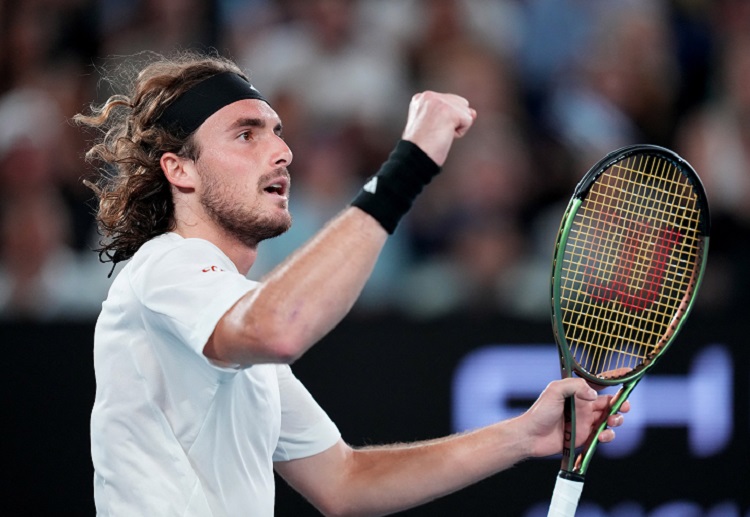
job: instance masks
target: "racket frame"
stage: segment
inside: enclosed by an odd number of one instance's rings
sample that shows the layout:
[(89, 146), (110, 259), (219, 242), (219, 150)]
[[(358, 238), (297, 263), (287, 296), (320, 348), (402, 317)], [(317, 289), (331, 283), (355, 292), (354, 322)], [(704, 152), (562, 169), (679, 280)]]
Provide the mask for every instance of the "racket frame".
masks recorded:
[[(582, 482), (592, 458), (600, 435), (607, 427), (608, 416), (616, 414), (645, 373), (654, 365), (672, 343), (684, 324), (693, 306), (706, 266), (710, 229), (710, 216), (705, 191), (700, 179), (690, 165), (676, 153), (659, 146), (638, 144), (612, 151), (591, 168), (578, 184), (564, 214), (554, 249), (553, 272), (551, 284), (552, 322), (553, 331), (560, 357), (562, 375), (567, 378), (577, 375), (594, 384), (602, 386), (623, 385), (613, 398), (610, 410), (583, 446), (581, 454), (576, 457), (575, 439), (576, 435), (575, 408), (574, 398), (570, 397), (566, 400), (564, 412), (564, 442), (560, 478)], [(699, 267), (694, 269), (690, 288), (660, 341), (658, 352), (630, 372), (615, 378), (605, 378), (593, 375), (579, 366), (570, 350), (565, 335), (561, 313), (561, 276), (566, 243), (574, 223), (576, 215), (590, 189), (600, 175), (616, 164), (636, 154), (647, 154), (656, 155), (673, 163), (693, 186), (702, 216), (698, 228), (703, 237)]]

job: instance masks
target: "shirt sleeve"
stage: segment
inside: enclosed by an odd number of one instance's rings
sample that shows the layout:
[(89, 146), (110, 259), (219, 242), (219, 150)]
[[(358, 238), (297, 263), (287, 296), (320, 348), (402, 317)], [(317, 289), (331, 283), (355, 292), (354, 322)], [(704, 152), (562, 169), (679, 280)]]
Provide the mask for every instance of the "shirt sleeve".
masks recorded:
[(197, 239), (183, 239), (162, 252), (152, 254), (134, 277), (134, 289), (146, 309), (146, 315), (159, 330), (173, 335), (179, 341), (203, 357), (203, 349), (221, 317), (243, 296), (259, 285), (240, 274), (230, 259), (211, 243)]
[(333, 446), (341, 437), (339, 430), (324, 410), (320, 407), (300, 381), (295, 377), (288, 365), (277, 365), (277, 375), (280, 393), (281, 411), (281, 428), (278, 443), (273, 455), (273, 461), (286, 461), (311, 456), (324, 451)]

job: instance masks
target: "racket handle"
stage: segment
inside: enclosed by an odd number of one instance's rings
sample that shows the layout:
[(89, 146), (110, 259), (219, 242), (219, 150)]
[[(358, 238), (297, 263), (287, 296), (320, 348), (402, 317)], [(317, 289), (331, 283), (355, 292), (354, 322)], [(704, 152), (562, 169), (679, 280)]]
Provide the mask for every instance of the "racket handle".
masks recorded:
[(574, 517), (583, 487), (584, 481), (583, 476), (569, 473), (561, 470), (557, 478), (548, 513), (548, 517)]

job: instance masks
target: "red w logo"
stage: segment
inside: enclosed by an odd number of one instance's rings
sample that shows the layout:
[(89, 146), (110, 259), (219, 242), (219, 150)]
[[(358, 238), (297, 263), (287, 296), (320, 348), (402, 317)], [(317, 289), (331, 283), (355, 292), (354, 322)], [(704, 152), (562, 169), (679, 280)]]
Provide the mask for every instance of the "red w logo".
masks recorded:
[[(683, 238), (678, 230), (673, 228), (663, 228), (657, 231), (655, 236), (650, 224), (625, 220), (623, 224), (612, 224), (617, 227), (625, 227), (622, 242), (612, 257), (606, 250), (601, 251), (602, 243), (596, 245), (593, 255), (601, 260), (592, 259), (593, 265), (587, 265), (587, 278), (588, 294), (597, 301), (604, 302), (616, 300), (630, 310), (639, 311), (646, 309), (656, 300), (663, 281), (668, 258), (675, 245)], [(602, 268), (600, 262), (603, 257), (608, 257), (608, 268)], [(650, 251), (646, 246), (650, 241), (654, 241), (653, 247)], [(640, 284), (639, 289), (631, 285), (636, 282)]]

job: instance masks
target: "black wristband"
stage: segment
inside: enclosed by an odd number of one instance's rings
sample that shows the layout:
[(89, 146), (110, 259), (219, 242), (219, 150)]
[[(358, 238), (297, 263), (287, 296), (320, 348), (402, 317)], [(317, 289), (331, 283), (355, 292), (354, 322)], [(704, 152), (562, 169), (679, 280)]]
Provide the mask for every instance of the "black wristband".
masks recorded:
[(378, 221), (390, 235), (394, 232), (399, 221), (410, 209), (415, 198), (440, 170), (439, 166), (416, 145), (406, 140), (400, 140), (377, 174), (370, 178), (351, 204), (365, 211)]

